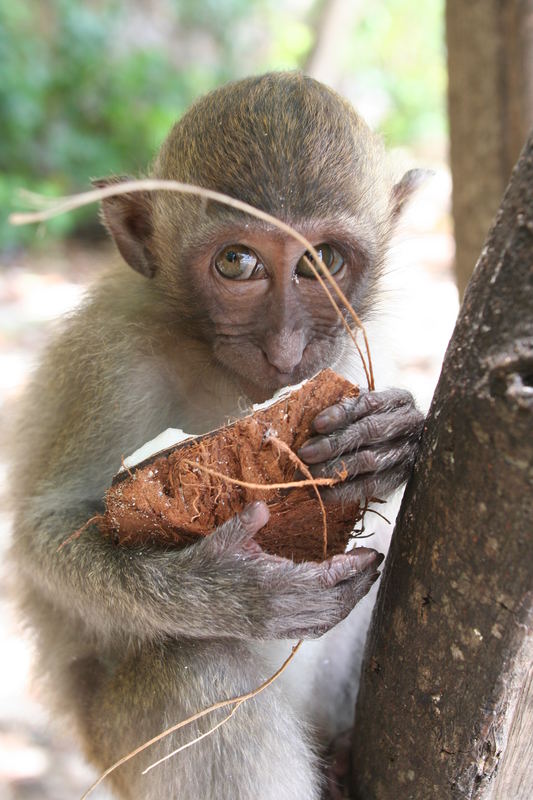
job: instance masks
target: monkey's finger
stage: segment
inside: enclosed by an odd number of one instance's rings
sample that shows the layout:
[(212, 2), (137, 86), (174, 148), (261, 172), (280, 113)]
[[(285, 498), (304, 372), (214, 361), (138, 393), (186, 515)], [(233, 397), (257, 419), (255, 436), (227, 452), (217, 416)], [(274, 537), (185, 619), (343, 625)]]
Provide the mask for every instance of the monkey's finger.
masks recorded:
[(422, 430), (424, 419), (423, 415), (414, 408), (403, 407), (394, 411), (364, 417), (341, 431), (327, 436), (315, 437), (306, 441), (298, 452), (299, 457), (309, 464), (314, 464), (326, 461), (354, 450), (408, 436), (418, 438)]
[(413, 463), (418, 447), (417, 441), (409, 437), (394, 442), (363, 449), (339, 457), (328, 462), (311, 466), (310, 471), (314, 477), (334, 477), (342, 474), (345, 479), (352, 479), (358, 476), (373, 473), (382, 472), (402, 463)]
[(337, 600), (340, 620), (345, 618), (359, 601), (366, 595), (371, 588), (374, 582), (379, 578), (380, 574), (376, 569), (370, 569), (350, 580), (343, 582), (336, 587)]
[(348, 614), (358, 600), (364, 596), (378, 575), (377, 569), (384, 556), (371, 548), (359, 547), (350, 553), (338, 555), (319, 563), (313, 562), (294, 563), (286, 560), (283, 564), (268, 564), (268, 583), (272, 591), (269, 604), (270, 614), (262, 617), (263, 626), (260, 630), (260, 638), (306, 638), (320, 635), (335, 625)]
[(327, 592), (328, 597), (323, 598), (324, 615), (317, 614), (316, 618), (286, 631), (284, 635), (288, 638), (317, 638), (345, 619), (355, 606), (368, 592), (381, 574), (371, 567), (359, 574), (338, 584)]
[(267, 523), (270, 515), (268, 508), (262, 500), (248, 504), (243, 511), (217, 528), (212, 534), (203, 540), (208, 548), (220, 552), (231, 549), (236, 550), (240, 549), (255, 536), (260, 529)]
[(414, 406), (414, 399), (409, 391), (394, 388), (378, 392), (363, 391), (356, 398), (346, 398), (338, 403), (321, 411), (314, 419), (313, 425), (318, 434), (326, 434), (347, 426), (366, 416), (379, 413), (383, 413), (406, 406), (410, 407)]
[(412, 467), (412, 462), (405, 462), (383, 472), (366, 475), (347, 481), (334, 487), (321, 490), (321, 495), (325, 503), (348, 503), (363, 502), (366, 498), (377, 497), (384, 499), (403, 484), (409, 477)]
[[(306, 599), (313, 598), (323, 590), (328, 590), (333, 588), (338, 584), (357, 576), (366, 571), (375, 571), (385, 556), (372, 548), (361, 546), (348, 553), (335, 555), (321, 562), (307, 562), (296, 563), (291, 562), (290, 577), (288, 584), (289, 594), (295, 591), (305, 595)], [(280, 573), (283, 582), (286, 578), (286, 566)], [(284, 592), (280, 584), (280, 593)]]

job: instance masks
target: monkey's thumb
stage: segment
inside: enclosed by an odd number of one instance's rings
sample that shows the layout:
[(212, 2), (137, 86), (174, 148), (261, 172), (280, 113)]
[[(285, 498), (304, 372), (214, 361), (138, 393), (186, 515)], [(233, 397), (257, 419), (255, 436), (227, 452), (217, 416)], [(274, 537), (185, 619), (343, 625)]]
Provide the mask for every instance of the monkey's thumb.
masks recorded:
[(239, 517), (242, 525), (254, 534), (268, 522), (270, 514), (266, 503), (262, 501), (256, 501), (247, 505), (241, 513)]
[(269, 517), (269, 511), (266, 505), (263, 501), (256, 501), (247, 505), (241, 513), (226, 522), (214, 531), (212, 535), (205, 540), (207, 542), (218, 551), (226, 549), (238, 549), (251, 539), (268, 521)]

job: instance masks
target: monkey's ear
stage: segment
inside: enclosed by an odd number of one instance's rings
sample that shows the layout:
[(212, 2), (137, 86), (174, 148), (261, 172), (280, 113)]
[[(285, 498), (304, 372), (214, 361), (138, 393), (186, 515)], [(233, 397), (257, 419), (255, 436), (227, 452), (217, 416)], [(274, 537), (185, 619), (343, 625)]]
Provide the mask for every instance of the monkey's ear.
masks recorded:
[(434, 175), (433, 170), (423, 169), (413, 169), (406, 172), (398, 183), (394, 185), (392, 192), (391, 203), (391, 215), (392, 219), (396, 219), (400, 214), (406, 204), (414, 193), (430, 176)]
[[(156, 269), (155, 262), (150, 249), (150, 242), (152, 234), (152, 222), (150, 197), (148, 192), (132, 192), (132, 193), (113, 196), (102, 200), (101, 211), (101, 217), (107, 229), (113, 238), (121, 254), (127, 263), (134, 269), (149, 278), (154, 276)], [(130, 180), (129, 176), (111, 176), (111, 177), (92, 180), (92, 185), (96, 188), (103, 188)]]

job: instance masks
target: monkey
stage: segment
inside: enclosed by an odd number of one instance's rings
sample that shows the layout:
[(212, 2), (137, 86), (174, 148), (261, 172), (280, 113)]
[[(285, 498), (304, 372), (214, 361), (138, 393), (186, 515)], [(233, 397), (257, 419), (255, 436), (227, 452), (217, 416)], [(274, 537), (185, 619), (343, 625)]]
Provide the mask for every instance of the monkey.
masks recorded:
[[(327, 365), (364, 385), (362, 373), (345, 330), (308, 266), (307, 254), (299, 242), (269, 224), (211, 201), (165, 192), (139, 192), (103, 200), (102, 218), (122, 258), (105, 272), (45, 351), (21, 405), (12, 480), (15, 514), (12, 550), (20, 609), (35, 638), (38, 666), (52, 709), (68, 715), (88, 758), (101, 770), (166, 728), (216, 702), (255, 689), (283, 662), (295, 640), (304, 639), (303, 647), (277, 682), (241, 706), (232, 720), (143, 776), (140, 771), (222, 719), (226, 709), (179, 731), (115, 770), (108, 779), (116, 797), (125, 800), (318, 800), (329, 793), (323, 759), (330, 742), (352, 723), (358, 671), (372, 600), (368, 594), (376, 579), (388, 535), (320, 563), (294, 563), (251, 546), (255, 534), (268, 521), (268, 506), (258, 501), (200, 541), (181, 550), (155, 546), (120, 547), (87, 522), (103, 509), (104, 494), (123, 458), (169, 426), (199, 435), (243, 414), (243, 403), (263, 402), (278, 389), (302, 381)], [(275, 72), (230, 83), (197, 100), (169, 132), (150, 169), (153, 177), (192, 183), (230, 195), (278, 217), (307, 237), (364, 322), (379, 317), (379, 285), (393, 228), (419, 179), (416, 169), (394, 182), (381, 142), (347, 101), (324, 85), (298, 72)], [(314, 420), (314, 434), (298, 452), (314, 475), (333, 476), (341, 458), (348, 476), (342, 484), (322, 491), (326, 502), (393, 496), (412, 470), (424, 419), (409, 391), (379, 386), (321, 411)], [(85, 524), (84, 535), (60, 548), (67, 537)], [(124, 179), (114, 176), (94, 182), (101, 187)]]

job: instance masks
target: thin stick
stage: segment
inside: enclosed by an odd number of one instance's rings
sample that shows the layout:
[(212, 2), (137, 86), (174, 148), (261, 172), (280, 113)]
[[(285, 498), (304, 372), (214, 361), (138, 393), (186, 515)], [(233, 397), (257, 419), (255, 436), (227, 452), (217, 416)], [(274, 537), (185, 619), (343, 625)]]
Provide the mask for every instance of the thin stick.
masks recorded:
[(279, 669), (259, 686), (247, 693), (227, 700), (217, 702), (205, 709), (177, 723), (144, 743), (120, 759), (108, 768), (89, 788), (80, 799), (86, 800), (98, 785), (111, 773), (144, 750), (181, 728), (219, 709), (233, 705), (238, 705), (256, 696), (270, 686), (284, 671), (293, 659), (302, 644), (301, 639), (293, 647), (291, 652)]
[(308, 258), (304, 255), (304, 260), (314, 273), (316, 277), (331, 303), (337, 311), (356, 348), (362, 363), (369, 390), (375, 390), (373, 367), (366, 331), (360, 319), (333, 277), (327, 269), (322, 268), (327, 279), (334, 288), (335, 292), (346, 306), (356, 325), (361, 329), (365, 345), (368, 361), (368, 366), (354, 334), (344, 318), (320, 274), (315, 264)]
[(121, 465), (123, 469), (127, 472), (130, 478), (133, 477), (133, 473), (131, 469), (126, 465), (124, 455), (122, 455), (121, 458)]
[(101, 522), (104, 516), (99, 514), (92, 517), (85, 522), (81, 527), (76, 530), (65, 539), (58, 547), (56, 552), (60, 552), (66, 545), (79, 538), (85, 531), (89, 526), (95, 523)]
[(290, 226), (275, 217), (248, 204), (219, 192), (194, 185), (171, 180), (144, 179), (140, 180), (127, 181), (67, 197), (62, 198), (48, 208), (34, 212), (14, 212), (9, 217), (10, 224), (18, 225), (44, 221), (60, 214), (109, 197), (141, 191), (171, 191), (200, 196), (244, 212), (273, 225), (299, 241), (320, 265), (324, 275), (349, 312), (358, 328), (362, 331), (368, 362), (368, 366), (351, 330), (317, 270), (316, 265), (307, 260), (325, 292), (337, 311), (355, 344), (362, 361), (369, 389), (374, 389), (374, 376), (368, 341), (365, 329), (360, 319), (315, 249), (305, 237)]
[(181, 463), (192, 467), (224, 481), (233, 484), (246, 488), (257, 490), (277, 490), (289, 488), (294, 488), (310, 486), (331, 486), (343, 479), (341, 478), (312, 478), (305, 480), (295, 481), (283, 483), (275, 483), (265, 484), (249, 482), (234, 478), (204, 465), (184, 459)]
[(240, 700), (223, 719), (205, 732), (192, 740), (177, 748), (170, 753), (164, 756), (143, 770), (141, 774), (143, 775), (147, 774), (150, 770), (195, 744), (210, 735), (229, 720), (233, 716), (245, 700)]
[[(286, 443), (272, 434), (267, 434), (267, 440), (275, 444), (279, 449), (284, 451), (289, 457), (307, 477), (314, 490), (321, 509), (323, 524), (323, 555), (324, 561), (327, 557), (327, 546), (328, 542), (327, 521), (326, 509), (318, 489), (318, 482), (324, 479), (315, 479), (307, 466), (292, 450)], [(336, 479), (328, 479), (334, 481)]]
[(372, 513), (376, 515), (382, 519), (388, 524), (391, 525), (391, 522), (386, 516), (382, 514), (378, 511), (369, 507), (368, 507), (364, 509), (364, 513), (368, 513), (366, 512)]

